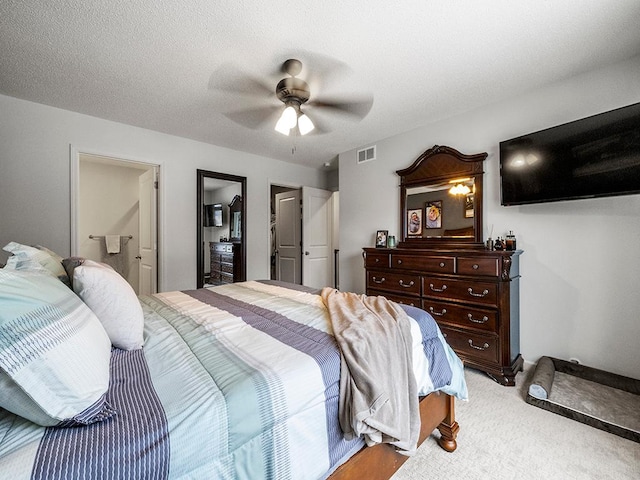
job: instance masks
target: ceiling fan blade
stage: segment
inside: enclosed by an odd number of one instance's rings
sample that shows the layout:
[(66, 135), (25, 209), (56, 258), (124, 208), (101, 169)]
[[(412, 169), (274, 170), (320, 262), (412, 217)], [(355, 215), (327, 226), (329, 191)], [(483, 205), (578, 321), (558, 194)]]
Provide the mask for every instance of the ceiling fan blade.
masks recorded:
[(331, 110), (337, 113), (343, 113), (349, 116), (361, 119), (365, 117), (371, 109), (373, 104), (373, 96), (358, 100), (348, 101), (328, 99), (320, 99), (307, 102), (306, 104), (314, 108), (319, 108)]
[(208, 86), (209, 90), (215, 90), (246, 95), (267, 97), (272, 95), (275, 96), (275, 86), (253, 77), (232, 64), (224, 64), (215, 71), (210, 77)]
[(267, 106), (230, 112), (223, 114), (228, 118), (238, 124), (253, 129), (258, 129), (270, 123), (273, 129), (282, 110), (281, 106)]

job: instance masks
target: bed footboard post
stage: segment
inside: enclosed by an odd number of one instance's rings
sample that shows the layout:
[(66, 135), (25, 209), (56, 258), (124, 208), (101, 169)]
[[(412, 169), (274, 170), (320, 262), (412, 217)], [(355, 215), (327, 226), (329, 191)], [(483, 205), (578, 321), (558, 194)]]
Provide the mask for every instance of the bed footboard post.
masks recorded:
[(438, 425), (438, 429), (442, 437), (437, 441), (441, 447), (448, 452), (452, 452), (456, 450), (457, 446), (456, 438), (459, 430), (459, 425), (455, 420), (455, 398), (452, 396), (447, 396), (448, 407), (445, 419)]

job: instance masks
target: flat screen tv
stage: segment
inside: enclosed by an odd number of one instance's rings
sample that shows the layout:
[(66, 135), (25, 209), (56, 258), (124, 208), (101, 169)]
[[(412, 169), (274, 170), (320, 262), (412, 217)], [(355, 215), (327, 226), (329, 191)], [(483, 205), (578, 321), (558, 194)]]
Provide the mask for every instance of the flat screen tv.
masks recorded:
[(204, 215), (203, 215), (205, 227), (219, 227), (223, 225), (222, 212), (222, 204), (211, 204), (209, 205), (204, 205)]
[(500, 151), (501, 204), (507, 206), (640, 193), (640, 103), (621, 108), (501, 142)]

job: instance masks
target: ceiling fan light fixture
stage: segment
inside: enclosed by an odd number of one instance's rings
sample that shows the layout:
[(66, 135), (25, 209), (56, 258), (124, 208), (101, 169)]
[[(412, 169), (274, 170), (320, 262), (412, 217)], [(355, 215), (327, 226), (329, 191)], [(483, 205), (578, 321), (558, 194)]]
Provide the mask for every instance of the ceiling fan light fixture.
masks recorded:
[(300, 117), (298, 119), (298, 127), (301, 135), (305, 135), (310, 132), (314, 130), (315, 126), (311, 120), (306, 114), (302, 113)]
[(275, 130), (280, 133), (288, 136), (290, 131), (290, 128), (286, 119), (281, 116), (279, 120), (277, 122), (275, 126)]
[(289, 105), (284, 110), (275, 127), (275, 130), (285, 135), (289, 135), (291, 129), (295, 127), (297, 123), (297, 111), (293, 106)]

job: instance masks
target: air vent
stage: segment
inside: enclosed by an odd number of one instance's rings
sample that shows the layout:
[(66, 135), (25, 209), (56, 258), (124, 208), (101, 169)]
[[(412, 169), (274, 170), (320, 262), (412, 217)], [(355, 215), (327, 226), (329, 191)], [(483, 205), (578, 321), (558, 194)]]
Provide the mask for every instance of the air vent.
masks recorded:
[(376, 156), (376, 147), (375, 145), (357, 151), (357, 163), (359, 164), (373, 160), (375, 160)]

